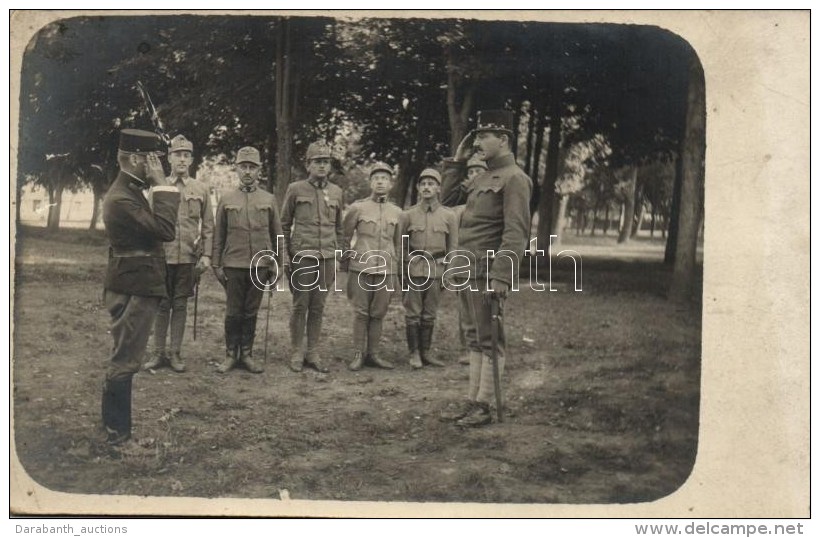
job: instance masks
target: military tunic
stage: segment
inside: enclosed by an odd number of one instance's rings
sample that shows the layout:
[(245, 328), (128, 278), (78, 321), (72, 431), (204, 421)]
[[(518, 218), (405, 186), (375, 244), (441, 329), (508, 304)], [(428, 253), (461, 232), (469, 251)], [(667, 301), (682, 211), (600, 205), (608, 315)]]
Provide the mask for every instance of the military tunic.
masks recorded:
[(167, 296), (166, 281), (166, 265), (163, 242), (173, 240), (175, 236), (175, 223), (181, 196), (175, 187), (156, 188), (153, 197), (153, 208), (144, 192), (148, 189), (147, 183), (121, 170), (105, 197), (103, 204), (103, 219), (110, 244), (108, 265), (105, 280), (105, 303), (112, 319), (111, 334), (115, 342), (106, 378), (113, 381), (128, 379), (139, 370), (141, 360), (147, 346), (150, 332), (161, 299)]

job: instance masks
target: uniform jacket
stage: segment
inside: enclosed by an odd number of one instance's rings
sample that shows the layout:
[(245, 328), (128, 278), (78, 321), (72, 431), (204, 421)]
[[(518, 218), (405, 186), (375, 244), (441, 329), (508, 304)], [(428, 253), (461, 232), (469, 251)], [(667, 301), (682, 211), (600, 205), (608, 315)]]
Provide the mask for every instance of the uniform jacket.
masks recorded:
[[(480, 280), (487, 278), (487, 250), (509, 253), (513, 260), (523, 261), (523, 254), (529, 243), (530, 219), (529, 203), (532, 191), (532, 181), (516, 164), (512, 154), (486, 161), (489, 169), (475, 178), (472, 184), (465, 186), (460, 182), (465, 176), (465, 163), (446, 160), (444, 164), (443, 185), (448, 190), (442, 194), (451, 206), (467, 202), (460, 221), (458, 236), (460, 250), (470, 251), (476, 262), (470, 271)], [(494, 279), (511, 284), (511, 275), (517, 280), (519, 264), (512, 262), (507, 256), (501, 255), (490, 261), (489, 279)]]
[(174, 240), (164, 244), (167, 264), (177, 264), (196, 263), (200, 255), (211, 255), (213, 243), (214, 216), (210, 199), (210, 193), (207, 184), (192, 178), (177, 180), (175, 176), (170, 176), (168, 180), (169, 185), (176, 185), (180, 190), (181, 198), (176, 226), (176, 236)]
[[(355, 256), (350, 261), (349, 270), (357, 272), (388, 274), (396, 274), (397, 268), (397, 254), (400, 243), (400, 237), (398, 224), (402, 210), (396, 205), (386, 200), (378, 201), (372, 198), (356, 201), (350, 205), (344, 218), (344, 230), (345, 250), (349, 249), (356, 252)], [(369, 254), (379, 254), (384, 260), (376, 256), (369, 256)], [(387, 264), (387, 269), (383, 268), (385, 260)]]
[[(440, 277), (444, 270), (443, 258), (449, 252), (455, 249), (458, 241), (458, 228), (456, 214), (453, 210), (441, 205), (438, 200), (433, 200), (432, 204), (422, 201), (402, 213), (399, 220), (400, 236), (408, 235), (408, 239), (401, 242), (402, 248), (410, 247), (403, 253), (406, 264), (409, 260), (408, 274), (413, 277), (422, 276)], [(422, 251), (429, 263), (416, 256), (411, 259), (410, 254), (414, 251)]]
[(326, 181), (322, 188), (317, 181), (309, 179), (295, 182), (289, 185), (285, 195), (282, 212), (282, 222), (287, 250), (291, 258), (300, 252), (334, 260), (335, 250), (343, 248), (343, 201), (341, 188), (334, 184)]
[[(277, 251), (277, 263), (285, 263), (288, 256), (277, 247), (277, 236), (282, 236), (283, 232), (277, 203), (274, 195), (253, 185), (249, 188), (243, 187), (234, 191), (226, 192), (222, 197), (217, 208), (212, 253), (212, 266), (249, 269), (255, 255), (262, 251)], [(263, 257), (259, 262), (259, 266), (270, 266), (274, 263), (269, 257)]]
[(120, 171), (104, 198), (103, 207), (103, 218), (110, 245), (108, 265), (104, 285), (106, 290), (128, 295), (165, 297), (167, 293), (165, 279), (166, 272), (163, 242), (173, 240), (175, 236), (175, 223), (180, 200), (180, 193), (170, 186), (153, 193), (153, 209), (144, 194), (147, 186), (132, 176)]

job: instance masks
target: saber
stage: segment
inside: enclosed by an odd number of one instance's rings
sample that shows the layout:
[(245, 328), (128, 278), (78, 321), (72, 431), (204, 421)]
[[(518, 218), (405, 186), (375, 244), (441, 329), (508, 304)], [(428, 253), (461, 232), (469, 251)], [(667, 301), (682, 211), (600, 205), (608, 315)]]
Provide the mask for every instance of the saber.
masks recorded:
[(499, 423), (503, 422), (502, 399), (498, 359), (499, 325), (499, 299), (497, 295), (491, 293), (490, 297), (491, 315), (491, 331), (492, 349), (491, 358), (493, 374), (494, 388), (496, 402), (497, 418)]
[(268, 337), (269, 329), (270, 316), (271, 304), (271, 296), (272, 294), (270, 289), (265, 289), (268, 295), (267, 300), (267, 307), (265, 328), (264, 347), (263, 358), (263, 362), (266, 362), (267, 356)]
[(200, 283), (201, 273), (197, 278), (195, 283), (194, 290), (194, 302), (193, 325), (193, 340), (196, 341), (197, 333), (197, 328), (198, 296), (198, 291)]
[(156, 132), (167, 146), (170, 145), (170, 138), (166, 133), (160, 118), (147, 90), (141, 82), (142, 81), (137, 81), (137, 87), (143, 100), (147, 110), (148, 111)]

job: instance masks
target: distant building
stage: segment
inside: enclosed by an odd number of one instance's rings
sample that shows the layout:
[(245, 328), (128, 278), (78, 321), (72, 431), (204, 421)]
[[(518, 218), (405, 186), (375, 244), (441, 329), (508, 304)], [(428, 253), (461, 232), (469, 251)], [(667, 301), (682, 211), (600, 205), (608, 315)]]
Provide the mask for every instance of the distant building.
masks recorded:
[[(63, 192), (60, 222), (61, 227), (86, 227), (90, 225), (93, 210), (94, 198), (93, 193), (89, 188), (74, 193), (67, 190)], [(47, 223), (49, 204), (48, 194), (46, 188), (28, 184), (23, 187), (20, 202), (20, 218), (22, 224), (45, 227)], [(99, 228), (103, 227), (101, 217), (98, 223)]]

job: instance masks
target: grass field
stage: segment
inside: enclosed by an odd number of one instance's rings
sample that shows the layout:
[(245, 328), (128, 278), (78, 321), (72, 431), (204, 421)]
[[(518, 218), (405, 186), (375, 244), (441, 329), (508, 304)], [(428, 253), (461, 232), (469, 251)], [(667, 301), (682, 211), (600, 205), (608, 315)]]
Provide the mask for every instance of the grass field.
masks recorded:
[[(332, 368), (329, 374), (291, 372), (286, 368), (289, 293), (275, 293), (271, 298), (270, 341), (265, 373), (256, 376), (239, 369), (220, 376), (214, 368), (223, 355), (222, 324), (225, 294), (210, 273), (202, 279), (197, 342), (192, 342), (191, 311), (184, 350), (190, 370), (181, 376), (166, 369), (138, 375), (134, 381), (134, 433), (140, 445), (113, 453), (104, 445), (99, 427), (100, 392), (110, 343), (108, 316), (101, 304), (107, 245), (103, 234), (69, 229), (50, 236), (44, 229), (22, 228), (18, 234), (14, 303), (13, 432), (19, 459), (32, 478), (50, 489), (63, 492), (206, 497), (279, 498), (285, 489), (293, 499), (533, 503), (618, 503), (651, 501), (673, 492), (687, 479), (697, 451), (700, 371), (700, 306), (680, 307), (665, 301), (671, 271), (662, 265), (663, 243), (645, 238), (617, 247), (614, 236), (587, 238), (568, 235), (564, 245), (583, 254), (583, 292), (571, 291), (571, 275), (563, 265), (553, 269), (558, 292), (520, 291), (508, 300), (506, 323), (509, 353), (505, 388), (509, 409), (505, 423), (467, 431), (438, 421), (439, 409), (466, 391), (467, 369), (454, 362), (459, 351), (455, 296), (444, 293), (433, 349), (449, 366), (412, 372), (404, 359), (403, 310), (395, 296), (385, 323), (385, 354), (400, 363), (396, 370), (347, 371), (345, 365), (352, 355), (350, 307), (343, 293), (331, 293), (326, 310), (323, 346)], [(261, 354), (266, 300), (260, 313), (257, 350)]]

